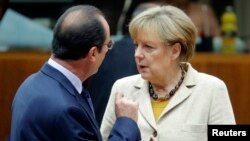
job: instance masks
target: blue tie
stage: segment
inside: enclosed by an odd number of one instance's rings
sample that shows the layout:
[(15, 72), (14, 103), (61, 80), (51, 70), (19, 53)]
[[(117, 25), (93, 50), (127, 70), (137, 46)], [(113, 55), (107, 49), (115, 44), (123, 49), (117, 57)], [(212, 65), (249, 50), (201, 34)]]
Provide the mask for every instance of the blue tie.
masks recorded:
[(83, 88), (81, 95), (86, 99), (84, 100), (87, 100), (89, 106), (92, 112), (94, 117), (95, 117), (95, 114), (93, 105), (89, 92), (85, 89)]

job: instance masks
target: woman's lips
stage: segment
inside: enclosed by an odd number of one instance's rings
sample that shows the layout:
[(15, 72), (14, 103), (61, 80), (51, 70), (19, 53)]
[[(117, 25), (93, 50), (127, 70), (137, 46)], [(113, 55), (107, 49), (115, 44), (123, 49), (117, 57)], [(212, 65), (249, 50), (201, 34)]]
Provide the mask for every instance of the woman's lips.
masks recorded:
[(143, 69), (148, 68), (147, 66), (143, 65), (139, 65), (139, 69)]

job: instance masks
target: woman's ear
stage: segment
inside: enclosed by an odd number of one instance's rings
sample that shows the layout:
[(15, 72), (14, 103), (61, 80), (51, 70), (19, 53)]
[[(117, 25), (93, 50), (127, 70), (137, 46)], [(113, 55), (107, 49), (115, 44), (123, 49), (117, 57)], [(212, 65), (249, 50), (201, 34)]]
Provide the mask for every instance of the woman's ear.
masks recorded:
[(91, 62), (95, 62), (97, 55), (98, 52), (97, 47), (96, 48), (95, 46), (91, 48), (88, 53), (88, 58)]
[(179, 43), (175, 43), (172, 47), (171, 49), (172, 53), (172, 59), (176, 59), (180, 56), (181, 50), (181, 44)]

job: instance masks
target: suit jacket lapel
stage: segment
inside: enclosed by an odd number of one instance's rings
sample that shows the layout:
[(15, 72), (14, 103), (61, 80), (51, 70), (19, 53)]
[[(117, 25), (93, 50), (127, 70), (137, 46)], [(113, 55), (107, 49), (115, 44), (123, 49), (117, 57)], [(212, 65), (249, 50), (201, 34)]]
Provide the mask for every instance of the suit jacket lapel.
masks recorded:
[[(139, 89), (138, 90), (136, 96), (137, 96), (137, 100), (140, 104), (139, 105), (139, 110), (144, 119), (154, 128), (156, 128), (156, 122), (153, 114), (152, 105), (150, 100), (150, 96), (148, 90), (147, 81), (144, 81), (141, 88)], [(170, 111), (170, 110), (174, 108), (181, 103), (187, 98), (188, 98), (191, 93), (191, 92), (186, 86), (182, 86), (179, 90), (171, 99), (169, 103), (165, 109), (163, 111), (159, 118)]]
[(153, 113), (152, 107), (148, 90), (148, 85), (147, 81), (143, 80), (139, 80), (136, 84), (135, 88), (137, 89), (137, 90), (134, 96), (135, 96), (134, 99), (136, 99), (138, 101), (139, 105), (139, 111), (144, 119), (152, 126), (152, 128), (156, 129), (156, 124), (155, 119)]
[[(192, 91), (190, 88), (196, 85), (197, 81), (196, 79), (197, 79), (198, 72), (192, 68), (192, 66), (188, 63), (187, 62), (188, 68), (188, 72), (187, 70), (186, 75), (180, 88), (176, 93), (170, 100), (167, 106), (163, 111), (159, 118), (159, 119), (164, 115), (180, 104), (184, 101), (191, 95)], [(136, 84), (135, 87), (137, 90), (136, 94), (135, 94), (133, 99), (137, 99), (137, 100), (139, 103), (139, 110), (144, 119), (154, 128), (156, 128), (156, 122), (153, 113), (152, 107), (148, 90), (148, 81), (142, 80), (144, 79), (140, 79), (134, 84)]]
[(197, 81), (196, 79), (197, 79), (198, 72), (192, 68), (192, 66), (188, 63), (187, 62), (188, 67), (188, 71), (186, 73), (185, 77), (183, 81), (183, 83), (179, 89), (176, 93), (170, 100), (167, 106), (163, 111), (160, 116), (159, 119), (174, 108), (183, 102), (192, 94), (192, 90), (190, 88), (196, 85)]
[(159, 118), (160, 120), (161, 116), (162, 116), (167, 113), (180, 104), (186, 99), (190, 96), (191, 93), (190, 88), (189, 90), (186, 86), (182, 85), (178, 91), (176, 93), (170, 100), (166, 108), (164, 109)]
[[(95, 127), (95, 128), (99, 134), (99, 127), (97, 123), (93, 114), (96, 114), (94, 113), (93, 113), (88, 104), (86, 99), (81, 95), (80, 94), (76, 94), (76, 98), (77, 100), (80, 104), (84, 110), (87, 114), (89, 118), (92, 122)], [(101, 139), (101, 136), (100, 137)]]

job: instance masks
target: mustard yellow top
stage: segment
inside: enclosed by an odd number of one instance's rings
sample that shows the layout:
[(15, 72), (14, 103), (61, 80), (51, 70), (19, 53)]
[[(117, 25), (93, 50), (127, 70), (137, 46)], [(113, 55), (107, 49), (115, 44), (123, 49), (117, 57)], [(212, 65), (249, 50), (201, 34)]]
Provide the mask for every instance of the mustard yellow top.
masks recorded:
[(151, 98), (151, 102), (154, 116), (156, 121), (157, 121), (160, 115), (164, 109), (167, 105), (169, 101), (167, 100), (160, 101), (162, 100), (158, 101), (160, 100), (152, 100)]

